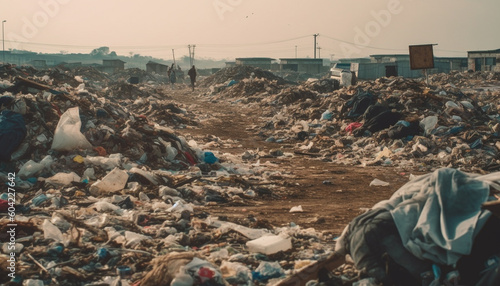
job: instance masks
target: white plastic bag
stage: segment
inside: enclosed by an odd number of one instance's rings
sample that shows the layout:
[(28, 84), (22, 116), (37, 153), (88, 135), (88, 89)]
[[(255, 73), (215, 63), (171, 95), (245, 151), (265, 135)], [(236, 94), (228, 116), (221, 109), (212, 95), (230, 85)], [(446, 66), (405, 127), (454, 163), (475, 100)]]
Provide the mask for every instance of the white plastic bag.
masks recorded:
[(68, 151), (76, 149), (88, 149), (92, 148), (92, 146), (80, 131), (81, 125), (78, 106), (67, 110), (61, 117), (56, 128), (52, 145), (51, 149), (62, 151)]
[(101, 180), (98, 181), (91, 185), (90, 192), (96, 195), (102, 192), (112, 192), (122, 190), (126, 185), (128, 179), (128, 175), (126, 171), (121, 170), (116, 168), (110, 172)]
[(32, 160), (30, 160), (23, 165), (20, 169), (18, 173), (19, 177), (23, 178), (23, 179), (34, 176), (38, 175), (44, 168), (48, 168), (52, 165), (53, 161), (52, 156), (48, 155), (38, 163)]
[(425, 135), (429, 135), (432, 130), (434, 129), (438, 122), (438, 117), (436, 116), (428, 116), (420, 121), (419, 126), (425, 131), (424, 133)]
[(389, 183), (378, 179), (374, 179), (369, 185), (370, 186), (388, 186), (391, 184)]
[(61, 172), (56, 174), (49, 178), (45, 179), (45, 182), (49, 183), (56, 186), (67, 186), (71, 184), (73, 182), (79, 182), (81, 181), (81, 177), (80, 177), (75, 173), (74, 172), (68, 173), (63, 173)]
[(47, 239), (52, 239), (56, 241), (57, 242), (64, 242), (64, 237), (61, 231), (47, 219), (45, 219), (42, 225), (42, 228), (44, 232), (44, 238)]

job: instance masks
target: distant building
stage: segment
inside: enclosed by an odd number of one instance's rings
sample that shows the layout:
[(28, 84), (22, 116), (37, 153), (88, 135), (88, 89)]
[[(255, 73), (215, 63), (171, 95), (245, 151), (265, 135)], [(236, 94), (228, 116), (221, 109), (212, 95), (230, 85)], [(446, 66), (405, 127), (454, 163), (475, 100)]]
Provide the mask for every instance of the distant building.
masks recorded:
[(29, 64), (36, 68), (46, 68), (47, 66), (46, 60), (33, 60), (29, 62)]
[(114, 59), (110, 60), (103, 60), (103, 62), (102, 71), (108, 73), (114, 73), (118, 71), (124, 70), (124, 66), (125, 62), (121, 60), (117, 59)]
[(158, 63), (151, 61), (149, 61), (146, 65), (146, 71), (149, 73), (154, 73), (162, 75), (166, 75), (169, 67), (168, 65)]
[(234, 61), (230, 61), (232, 62), (225, 62), (225, 67), (227, 68), (231, 67), (235, 67), (236, 66), (236, 62)]
[(303, 58), (280, 58), (280, 71), (289, 70), (304, 73), (317, 74), (322, 72), (323, 63), (323, 59)]
[[(410, 67), (410, 59), (408, 54), (383, 54), (381, 55), (371, 55), (370, 58), (348, 59), (341, 59), (337, 65), (341, 66), (343, 69), (355, 72), (357, 79), (364, 79), (368, 80), (375, 79), (382, 77), (399, 76), (410, 78), (423, 77), (423, 70), (412, 70)], [(434, 57), (434, 68), (427, 70), (428, 74), (441, 73), (448, 73), (451, 71), (463, 71), (467, 70), (467, 58), (457, 57)], [(350, 67), (346, 65), (350, 63)]]
[(468, 51), (468, 69), (475, 71), (500, 71), (500, 66), (497, 65), (497, 62), (500, 62), (500, 49), (495, 50), (473, 51)]
[(275, 59), (269, 58), (236, 58), (235, 65), (251, 66), (259, 68), (266, 70), (270, 70), (272, 62)]

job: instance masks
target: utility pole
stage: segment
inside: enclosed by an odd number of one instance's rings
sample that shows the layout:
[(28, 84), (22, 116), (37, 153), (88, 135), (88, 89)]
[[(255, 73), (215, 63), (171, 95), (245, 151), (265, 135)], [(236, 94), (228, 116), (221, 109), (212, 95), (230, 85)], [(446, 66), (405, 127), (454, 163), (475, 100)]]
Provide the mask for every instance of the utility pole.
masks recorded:
[(193, 45), (192, 57), (192, 61), (191, 66), (195, 65), (194, 64), (194, 60), (195, 50), (196, 45)]
[(319, 37), (319, 34), (315, 34), (313, 35), (314, 37), (314, 58), (316, 58), (316, 47), (317, 43), (316, 39), (318, 35)]
[(320, 55), (321, 47), (319, 46), (317, 47), (318, 51), (318, 58), (321, 58), (321, 53)]
[(295, 45), (295, 58), (297, 58), (297, 45)]
[(176, 65), (175, 58), (174, 49), (172, 49), (173, 60), (174, 66)]
[[(191, 68), (194, 64), (194, 59), (195, 49), (196, 45), (188, 45), (189, 53), (190, 66)], [(193, 48), (191, 52), (191, 47)]]

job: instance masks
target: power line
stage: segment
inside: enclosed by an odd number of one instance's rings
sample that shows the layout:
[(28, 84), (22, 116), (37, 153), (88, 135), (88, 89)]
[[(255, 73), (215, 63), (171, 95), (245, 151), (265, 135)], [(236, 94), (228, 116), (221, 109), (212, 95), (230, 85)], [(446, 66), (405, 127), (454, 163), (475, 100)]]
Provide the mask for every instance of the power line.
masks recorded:
[[(404, 49), (400, 49), (384, 48), (376, 47), (364, 45), (362, 45), (350, 42), (339, 39), (333, 37), (322, 35), (324, 37), (333, 40), (348, 44), (350, 44), (358, 47), (362, 47), (374, 49), (385, 50), (390, 50), (401, 51)], [(405, 48), (404, 50), (406, 50)]]
[[(370, 46), (366, 45), (362, 45), (347, 41), (346, 41), (329, 36), (322, 35), (323, 37), (340, 42), (357, 46), (357, 47), (361, 47), (374, 49), (383, 50), (402, 51), (407, 51), (407, 49), (402, 49), (386, 48)], [(438, 49), (434, 49), (437, 51), (447, 52), (460, 53), (464, 53), (467, 51), (458, 51), (450, 50)]]

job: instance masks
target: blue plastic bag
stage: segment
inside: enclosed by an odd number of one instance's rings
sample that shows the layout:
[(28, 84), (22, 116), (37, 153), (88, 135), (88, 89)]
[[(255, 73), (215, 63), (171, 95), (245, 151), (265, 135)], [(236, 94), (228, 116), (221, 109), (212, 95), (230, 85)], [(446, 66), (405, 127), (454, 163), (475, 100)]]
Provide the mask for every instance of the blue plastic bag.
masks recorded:
[(218, 160), (217, 156), (216, 158), (215, 155), (211, 152), (205, 152), (204, 155), (204, 162), (208, 164), (213, 164), (217, 162)]

